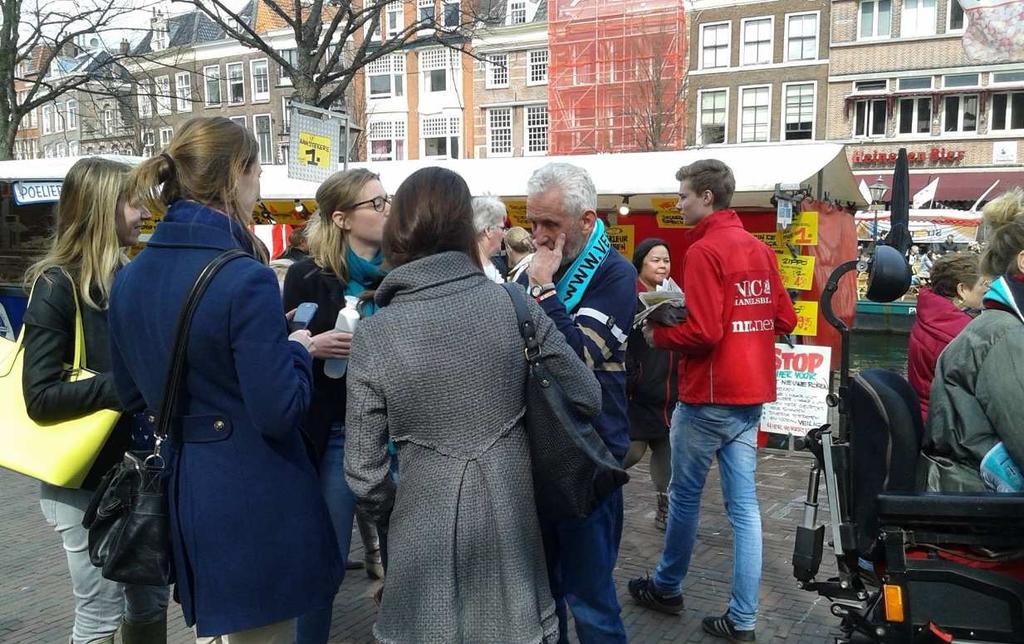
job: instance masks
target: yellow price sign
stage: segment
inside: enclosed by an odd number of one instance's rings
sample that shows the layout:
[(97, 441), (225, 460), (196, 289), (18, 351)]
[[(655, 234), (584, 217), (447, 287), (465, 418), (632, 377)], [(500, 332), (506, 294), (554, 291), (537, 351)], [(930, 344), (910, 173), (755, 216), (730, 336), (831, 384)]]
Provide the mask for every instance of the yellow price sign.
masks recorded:
[(672, 197), (670, 198), (652, 198), (651, 201), (652, 207), (658, 215), (665, 214), (679, 214), (676, 206), (678, 202), (678, 197)]
[(300, 132), (297, 149), (297, 156), (302, 164), (327, 168), (331, 167), (332, 151), (332, 143), (330, 137), (322, 136), (307, 132)]
[(526, 200), (514, 200), (510, 199), (504, 201), (510, 222), (512, 226), (524, 227), (527, 231), (531, 230), (531, 225), (526, 215)]
[(797, 317), (797, 324), (793, 334), (803, 336), (817, 336), (818, 314), (819, 303), (815, 301), (796, 301), (794, 305)]
[(819, 237), (819, 214), (815, 211), (806, 211), (795, 214), (791, 225), (786, 229), (780, 233), (780, 242), (800, 246), (817, 246)]
[(784, 286), (786, 289), (808, 290), (812, 288), (814, 274), (815, 256), (799, 256), (793, 257), (786, 253), (777, 253), (777, 259)]
[(782, 252), (785, 248), (780, 242), (778, 232), (759, 232), (757, 233), (752, 233), (753, 236), (767, 245), (777, 253)]
[(661, 228), (691, 228), (692, 226), (685, 224), (682, 214), (675, 212), (666, 212), (658, 211), (656, 214), (657, 225)]
[(634, 251), (635, 241), (635, 233), (633, 225), (607, 226), (606, 233), (609, 239), (618, 252), (628, 259), (631, 259)]

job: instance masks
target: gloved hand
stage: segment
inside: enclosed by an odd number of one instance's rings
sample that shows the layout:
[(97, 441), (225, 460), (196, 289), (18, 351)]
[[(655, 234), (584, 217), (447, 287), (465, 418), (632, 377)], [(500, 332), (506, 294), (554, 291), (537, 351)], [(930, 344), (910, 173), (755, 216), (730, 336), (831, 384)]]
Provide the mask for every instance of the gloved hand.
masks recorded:
[(650, 314), (647, 319), (655, 324), (672, 327), (677, 325), (686, 319), (688, 314), (686, 308), (681, 304), (674, 302), (669, 302), (659, 307)]

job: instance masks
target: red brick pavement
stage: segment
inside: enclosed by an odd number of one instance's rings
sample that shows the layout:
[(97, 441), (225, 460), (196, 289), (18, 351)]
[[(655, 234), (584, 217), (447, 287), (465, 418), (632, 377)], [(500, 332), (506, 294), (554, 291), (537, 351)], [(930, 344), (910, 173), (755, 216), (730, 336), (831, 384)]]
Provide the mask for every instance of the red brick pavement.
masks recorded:
[[(625, 529), (616, 575), (626, 627), (632, 643), (715, 641), (701, 632), (700, 617), (723, 612), (728, 600), (731, 572), (731, 536), (718, 483), (717, 470), (712, 470), (703, 502), (699, 540), (685, 588), (687, 608), (682, 617), (669, 617), (634, 606), (625, 590), (627, 580), (654, 568), (660, 552), (662, 534), (653, 527), (654, 494), (648, 479), (645, 461), (634, 468), (632, 481), (626, 487)], [(59, 644), (66, 641), (72, 617), (72, 598), (65, 564), (58, 537), (47, 527), (39, 511), (37, 484), (30, 480), (0, 469), (0, 644)], [(831, 641), (836, 625), (826, 603), (796, 587), (790, 567), (794, 528), (802, 514), (802, 496), (806, 483), (807, 458), (764, 450), (759, 459), (758, 485), (764, 528), (764, 562), (758, 642), (819, 643)], [(360, 571), (350, 572), (336, 599), (331, 641), (341, 643), (369, 643), (375, 614), (372, 596), (376, 586)], [(169, 641), (178, 644), (194, 641), (176, 605), (171, 605)], [(361, 556), (358, 533), (353, 537), (353, 559)]]

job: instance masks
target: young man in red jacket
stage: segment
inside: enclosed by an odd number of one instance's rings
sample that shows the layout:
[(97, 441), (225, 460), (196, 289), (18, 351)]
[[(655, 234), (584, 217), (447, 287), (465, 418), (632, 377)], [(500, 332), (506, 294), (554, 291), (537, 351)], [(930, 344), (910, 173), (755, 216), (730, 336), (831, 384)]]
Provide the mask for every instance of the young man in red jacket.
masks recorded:
[(736, 642), (754, 641), (762, 555), (761, 523), (755, 485), (757, 433), (763, 403), (776, 400), (774, 336), (791, 332), (797, 323), (793, 305), (782, 284), (774, 251), (745, 231), (739, 218), (729, 207), (736, 183), (730, 168), (717, 160), (702, 160), (680, 169), (675, 176), (680, 183), (678, 208), (687, 224), (696, 226), (688, 232), (690, 245), (685, 256), (682, 287), (686, 295), (686, 317), (676, 326), (649, 326), (644, 332), (652, 346), (682, 354), (679, 365), (679, 402), (673, 415), (671, 431), (672, 467), (668, 522), (663, 554), (654, 576), (631, 580), (628, 591), (640, 605), (676, 615), (683, 610), (682, 586), (695, 543), (701, 495), (712, 459), (717, 454), (727, 511), (734, 531), (735, 553), (732, 596), (726, 615), (704, 618), (703, 627), (708, 633)]

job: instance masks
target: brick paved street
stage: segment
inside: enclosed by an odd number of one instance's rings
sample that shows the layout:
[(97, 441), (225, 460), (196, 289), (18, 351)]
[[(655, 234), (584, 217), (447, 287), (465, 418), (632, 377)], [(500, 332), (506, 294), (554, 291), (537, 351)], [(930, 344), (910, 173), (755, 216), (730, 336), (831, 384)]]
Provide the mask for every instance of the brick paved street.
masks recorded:
[[(703, 503), (698, 545), (685, 589), (687, 609), (681, 618), (665, 616), (633, 606), (626, 590), (626, 580), (653, 568), (660, 552), (662, 534), (653, 527), (654, 495), (647, 476), (645, 461), (632, 470), (633, 479), (626, 489), (625, 531), (616, 575), (629, 640), (636, 643), (721, 641), (706, 637), (700, 629), (700, 618), (705, 614), (722, 612), (727, 604), (731, 571), (731, 534), (723, 507), (716, 469), (712, 470)], [(72, 598), (65, 562), (57, 535), (47, 527), (39, 511), (37, 483), (0, 469), (0, 644), (58, 644), (66, 641), (72, 618)], [(794, 527), (800, 520), (808, 459), (767, 450), (760, 455), (758, 481), (764, 527), (764, 562), (758, 642), (831, 643), (837, 621), (829, 614), (826, 602), (798, 589), (792, 577), (790, 564)], [(372, 596), (375, 586), (361, 571), (353, 571), (345, 581), (336, 599), (331, 642), (368, 643), (375, 614)], [(171, 604), (169, 641), (177, 644), (193, 641), (176, 604)], [(362, 557), (357, 533), (353, 538), (353, 558)]]

